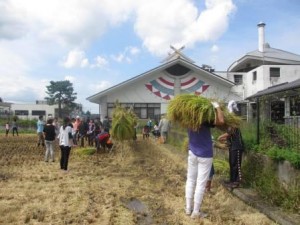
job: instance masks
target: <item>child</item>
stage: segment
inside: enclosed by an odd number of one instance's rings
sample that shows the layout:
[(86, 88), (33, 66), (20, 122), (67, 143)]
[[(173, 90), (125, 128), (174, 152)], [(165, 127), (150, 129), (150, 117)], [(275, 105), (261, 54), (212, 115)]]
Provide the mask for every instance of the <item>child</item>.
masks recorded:
[(160, 133), (159, 128), (157, 124), (154, 125), (154, 130), (152, 132), (155, 137), (155, 139), (159, 138), (160, 137)]
[(6, 138), (8, 136), (9, 130), (10, 128), (8, 120), (5, 126), (6, 134)]
[(149, 134), (150, 130), (149, 131), (149, 126), (145, 125), (143, 128), (142, 132), (143, 136), (143, 140), (144, 139), (146, 138), (147, 140), (149, 138)]

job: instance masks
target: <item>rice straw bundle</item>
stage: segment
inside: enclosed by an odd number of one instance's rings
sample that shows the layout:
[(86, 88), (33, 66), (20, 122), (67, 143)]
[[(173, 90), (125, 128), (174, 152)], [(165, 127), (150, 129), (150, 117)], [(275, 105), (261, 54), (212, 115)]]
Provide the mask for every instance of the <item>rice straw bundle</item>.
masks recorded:
[(134, 127), (137, 122), (137, 118), (133, 111), (129, 109), (130, 110), (127, 110), (118, 105), (117, 105), (113, 112), (112, 124), (112, 128), (111, 133), (113, 138), (120, 141), (129, 140), (133, 138), (134, 136)]
[(203, 122), (213, 121), (215, 117), (215, 112), (210, 100), (204, 97), (199, 96), (192, 94), (181, 94), (183, 95), (178, 95), (168, 103), (167, 115), (170, 120), (179, 123), (182, 127), (189, 128), (194, 129), (192, 130), (197, 130)]
[[(213, 122), (215, 118), (215, 110), (211, 102), (214, 100), (192, 94), (181, 94), (183, 95), (178, 95), (168, 103), (167, 115), (168, 119), (179, 124), (181, 126), (185, 128), (189, 128), (195, 130), (196, 130), (205, 122)], [(226, 107), (222, 106), (221, 108), (224, 113), (225, 126), (237, 126), (241, 123), (241, 119), (237, 116), (229, 112)]]
[(221, 107), (222, 112), (223, 110), (224, 115), (225, 125), (233, 127), (239, 127), (242, 121), (241, 117), (234, 114), (235, 113), (230, 113), (227, 108), (228, 107)]

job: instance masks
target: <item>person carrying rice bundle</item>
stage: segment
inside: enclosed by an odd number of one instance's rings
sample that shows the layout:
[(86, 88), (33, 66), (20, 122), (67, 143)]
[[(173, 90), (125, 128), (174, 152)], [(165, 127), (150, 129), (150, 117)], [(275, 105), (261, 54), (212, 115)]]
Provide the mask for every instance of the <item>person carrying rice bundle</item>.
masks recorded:
[(194, 219), (207, 216), (208, 215), (200, 210), (204, 194), (207, 181), (208, 180), (213, 160), (213, 148), (212, 137), (210, 128), (224, 125), (224, 115), (218, 102), (212, 101), (206, 98), (193, 95), (181, 95), (176, 97), (170, 101), (168, 109), (168, 118), (173, 121), (188, 129), (189, 144), (188, 145), (189, 151), (188, 155), (187, 176), (185, 191), (186, 205), (185, 212)]

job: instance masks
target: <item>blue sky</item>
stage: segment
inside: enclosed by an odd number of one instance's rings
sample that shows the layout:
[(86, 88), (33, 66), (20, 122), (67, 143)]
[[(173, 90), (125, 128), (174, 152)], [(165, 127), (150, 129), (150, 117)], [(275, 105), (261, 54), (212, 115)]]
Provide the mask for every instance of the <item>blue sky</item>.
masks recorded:
[(77, 94), (77, 102), (83, 104), (84, 110), (88, 110), (94, 113), (98, 112), (97, 104), (89, 103), (86, 98), (103, 90), (140, 74), (160, 65), (162, 60), (171, 52), (170, 45), (177, 47), (185, 46), (183, 53), (194, 60), (197, 65), (207, 64), (213, 67), (218, 71), (225, 71), (231, 63), (245, 54), (258, 48), (258, 37), (257, 24), (262, 21), (266, 23), (265, 32), (265, 40), (274, 48), (280, 49), (300, 55), (300, 15), (300, 0), (294, 0), (184, 0), (63, 0), (0, 0), (0, 97), (9, 102), (34, 102), (42, 99), (46, 96), (45, 91), (51, 80), (58, 81), (67, 79), (71, 81)]

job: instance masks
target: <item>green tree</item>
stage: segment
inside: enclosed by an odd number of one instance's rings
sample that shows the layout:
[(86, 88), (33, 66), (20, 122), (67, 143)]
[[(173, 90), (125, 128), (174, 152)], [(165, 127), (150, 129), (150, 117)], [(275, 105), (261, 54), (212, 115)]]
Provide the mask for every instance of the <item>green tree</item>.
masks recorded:
[(73, 85), (70, 81), (66, 80), (62, 81), (50, 81), (50, 85), (46, 86), (47, 90), (46, 92), (49, 96), (44, 98), (46, 99), (49, 105), (58, 104), (58, 114), (59, 118), (62, 118), (62, 107), (66, 110), (68, 111), (73, 109), (76, 107), (76, 103), (73, 101), (75, 101), (77, 97), (77, 93), (74, 92)]

